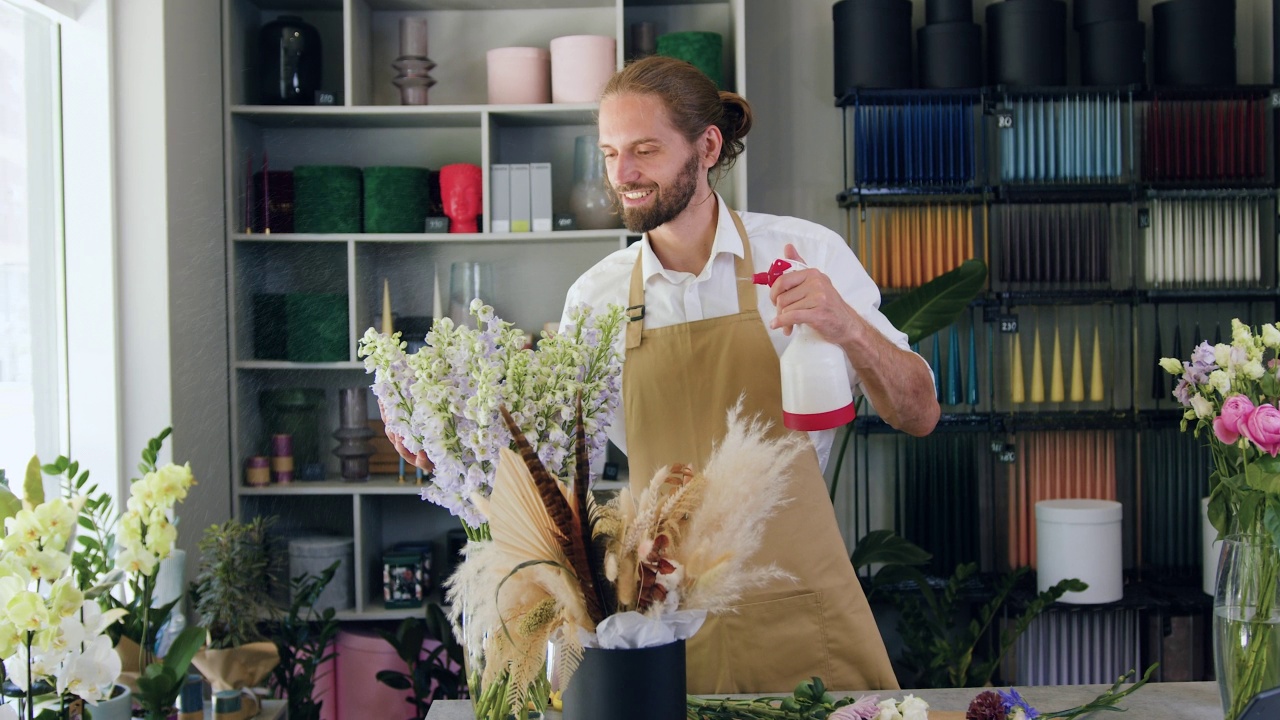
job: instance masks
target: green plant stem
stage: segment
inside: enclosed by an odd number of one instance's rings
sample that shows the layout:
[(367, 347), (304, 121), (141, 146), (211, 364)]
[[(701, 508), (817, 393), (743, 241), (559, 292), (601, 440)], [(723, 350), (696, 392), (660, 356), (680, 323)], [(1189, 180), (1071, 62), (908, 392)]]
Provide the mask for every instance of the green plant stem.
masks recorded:
[(151, 609), (155, 580), (154, 575), (144, 575), (142, 579), (142, 594), (141, 613), (143, 622), (141, 640), (139, 644), (139, 670), (145, 670), (153, 660), (152, 650), (149, 637), (150, 633)]
[(26, 683), (26, 708), (27, 720), (34, 720), (34, 702), (33, 695), (34, 679), (32, 675), (33, 666), (32, 661), (31, 651), (33, 639), (35, 633), (32, 631), (27, 631), (25, 640), (27, 672)]
[[(1277, 628), (1268, 621), (1272, 616), (1280, 573), (1280, 567), (1270, 535), (1254, 535), (1264, 538), (1271, 552), (1259, 552), (1260, 559), (1258, 573), (1249, 573), (1250, 582), (1243, 594), (1240, 609), (1242, 613), (1248, 611), (1250, 595), (1254, 596), (1255, 601), (1252, 616), (1238, 621), (1228, 621), (1233, 625), (1238, 622), (1246, 625), (1245, 631), (1252, 635), (1246, 648), (1243, 662), (1237, 660), (1228, 671), (1233, 674), (1232, 692), (1226, 720), (1234, 720), (1239, 717), (1248, 701), (1263, 689), (1264, 679), (1272, 673), (1272, 668), (1277, 658), (1272, 658), (1270, 636)], [(1258, 585), (1253, 586), (1255, 578)]]

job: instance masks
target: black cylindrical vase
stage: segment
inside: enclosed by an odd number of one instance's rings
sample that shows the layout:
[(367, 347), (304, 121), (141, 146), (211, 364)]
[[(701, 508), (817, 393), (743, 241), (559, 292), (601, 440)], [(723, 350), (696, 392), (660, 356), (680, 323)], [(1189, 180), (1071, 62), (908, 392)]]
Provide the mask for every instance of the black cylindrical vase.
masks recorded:
[(311, 105), (315, 103), (315, 93), (320, 88), (322, 51), (319, 31), (299, 18), (292, 16), (281, 16), (261, 27), (259, 36), (260, 99), (267, 105)]
[(1066, 27), (1066, 5), (1060, 0), (1006, 0), (986, 7), (986, 22), (988, 37), (988, 79), (992, 84), (1022, 86), (1060, 86), (1066, 84), (1065, 39)]
[(1102, 22), (1125, 21), (1136, 22), (1138, 18), (1138, 0), (1073, 0), (1073, 25), (1076, 29), (1080, 29), (1088, 25)]
[(838, 99), (854, 88), (904, 88), (912, 86), (911, 0), (841, 0), (833, 5), (834, 39), (834, 94)]
[(972, 0), (926, 0), (926, 24), (955, 23), (969, 23), (973, 21), (972, 10)]
[(687, 711), (685, 641), (680, 641), (652, 648), (609, 650), (586, 647), (581, 662), (563, 691), (563, 720), (651, 720), (655, 718), (684, 718)]
[(982, 85), (981, 41), (981, 28), (974, 22), (957, 22), (922, 26), (917, 32), (921, 88), (937, 89), (977, 87)]
[(1145, 57), (1145, 24), (1138, 21), (1110, 21), (1089, 24), (1079, 29), (1081, 68), (1081, 81), (1083, 85), (1097, 86), (1104, 85), (1142, 85), (1146, 80)]
[(1237, 76), (1236, 63), (1235, 0), (1167, 0), (1153, 6), (1154, 54), (1153, 54), (1155, 85), (1180, 86), (1235, 85)]

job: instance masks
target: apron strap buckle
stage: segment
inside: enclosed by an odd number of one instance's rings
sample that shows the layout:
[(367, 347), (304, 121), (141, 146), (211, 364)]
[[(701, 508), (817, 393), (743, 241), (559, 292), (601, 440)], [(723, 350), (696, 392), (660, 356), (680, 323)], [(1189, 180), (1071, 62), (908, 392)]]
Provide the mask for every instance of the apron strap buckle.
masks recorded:
[(645, 316), (645, 304), (639, 304), (626, 308), (626, 313), (630, 322), (637, 322), (643, 320)]

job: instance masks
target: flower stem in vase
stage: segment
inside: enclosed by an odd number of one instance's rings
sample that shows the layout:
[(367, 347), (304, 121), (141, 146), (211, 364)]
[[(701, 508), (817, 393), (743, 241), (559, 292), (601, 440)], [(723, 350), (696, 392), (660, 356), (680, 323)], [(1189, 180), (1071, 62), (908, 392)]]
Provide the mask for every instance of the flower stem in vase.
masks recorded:
[(1237, 558), (1233, 570), (1237, 577), (1228, 579), (1225, 588), (1219, 587), (1219, 598), (1225, 597), (1227, 604), (1215, 608), (1215, 639), (1220, 643), (1219, 673), (1228, 675), (1228, 684), (1222, 687), (1225, 720), (1237, 720), (1248, 702), (1259, 692), (1280, 684), (1280, 626), (1275, 619), (1277, 589), (1280, 578), (1280, 558), (1269, 534), (1259, 528), (1256, 534), (1235, 537)]

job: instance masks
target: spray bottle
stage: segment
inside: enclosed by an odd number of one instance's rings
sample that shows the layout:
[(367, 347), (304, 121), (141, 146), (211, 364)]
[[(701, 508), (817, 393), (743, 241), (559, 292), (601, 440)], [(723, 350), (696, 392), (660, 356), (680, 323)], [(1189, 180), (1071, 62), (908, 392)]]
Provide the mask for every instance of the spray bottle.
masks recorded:
[[(822, 339), (817, 332), (802, 323), (793, 326), (790, 343), (780, 358), (783, 414), (784, 425), (792, 430), (811, 431), (831, 429), (851, 422), (856, 417), (844, 349)], [(754, 284), (771, 286), (785, 272), (806, 269), (804, 264), (792, 260), (776, 259), (767, 272), (755, 273), (751, 279)]]

